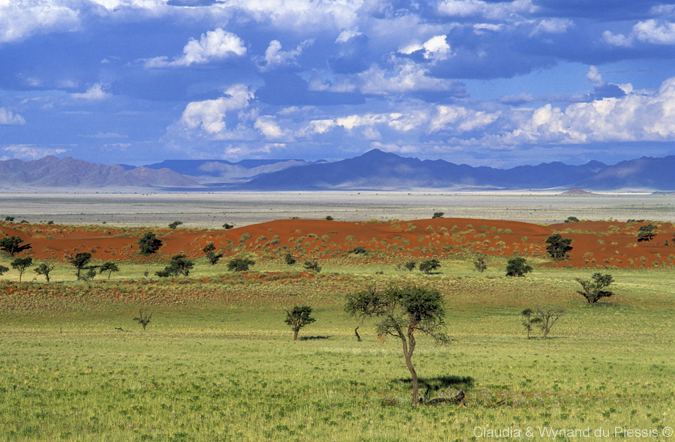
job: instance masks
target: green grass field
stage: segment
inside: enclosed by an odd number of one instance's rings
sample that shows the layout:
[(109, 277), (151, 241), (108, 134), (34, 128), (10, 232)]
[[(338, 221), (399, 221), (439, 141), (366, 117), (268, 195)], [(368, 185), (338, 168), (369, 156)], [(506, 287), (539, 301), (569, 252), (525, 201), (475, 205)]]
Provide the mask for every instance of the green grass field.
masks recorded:
[[(162, 266), (128, 265), (110, 281), (74, 282), (72, 266), (58, 266), (52, 282), (18, 282), (9, 272), (0, 281), (0, 440), (19, 441), (213, 441), (222, 440), (241, 441), (456, 441), (489, 439), (510, 440), (600, 440), (622, 435), (631, 440), (635, 430), (648, 432), (647, 440), (668, 440), (668, 429), (675, 426), (675, 361), (673, 272), (665, 270), (613, 270), (615, 296), (590, 307), (580, 295), (574, 277), (590, 278), (591, 271), (537, 268), (525, 278), (504, 277), (504, 262), (495, 259), (484, 274), (473, 272), (471, 261), (442, 261), (441, 274), (396, 271), (392, 266), (327, 266), (313, 278), (278, 264), (262, 264), (245, 275), (227, 273), (223, 263), (212, 267), (200, 261), (190, 277), (159, 281), (151, 276)], [(408, 283), (436, 288), (445, 296), (447, 331), (454, 341), (442, 347), (421, 336), (413, 360), (428, 397), (449, 396), (461, 389), (467, 394), (466, 408), (458, 405), (410, 406), (410, 376), (398, 341), (379, 342), (372, 323), (361, 324), (362, 343), (353, 336), (357, 321), (343, 312), (345, 294), (368, 286)], [(565, 313), (546, 340), (525, 338), (520, 313), (525, 307), (564, 307)], [(301, 340), (293, 341), (282, 310), (297, 304), (313, 306), (316, 322), (300, 331)], [(146, 332), (133, 319), (141, 308), (154, 314)], [(36, 275), (28, 269), (23, 281), (30, 281)], [(565, 430), (562, 436), (542, 433)]]

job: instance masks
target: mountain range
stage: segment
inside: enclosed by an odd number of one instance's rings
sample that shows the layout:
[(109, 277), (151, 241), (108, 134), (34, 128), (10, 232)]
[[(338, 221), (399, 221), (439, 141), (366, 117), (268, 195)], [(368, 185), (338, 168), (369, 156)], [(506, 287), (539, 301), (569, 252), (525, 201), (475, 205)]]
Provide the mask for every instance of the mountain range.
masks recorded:
[(311, 162), (300, 160), (246, 160), (236, 163), (220, 160), (169, 160), (141, 167), (96, 164), (68, 157), (61, 159), (51, 156), (32, 161), (10, 160), (0, 161), (0, 187), (57, 188), (61, 187), (84, 188), (137, 187), (170, 190), (248, 191), (307, 190), (419, 190), (427, 189), (448, 190), (566, 190), (574, 188), (599, 191), (631, 190), (636, 191), (675, 191), (675, 156), (660, 158), (644, 157), (609, 165), (596, 161), (576, 166), (556, 162), (505, 169), (459, 165), (442, 160), (423, 160), (403, 157), (375, 149), (355, 158), (329, 162), (325, 161)]

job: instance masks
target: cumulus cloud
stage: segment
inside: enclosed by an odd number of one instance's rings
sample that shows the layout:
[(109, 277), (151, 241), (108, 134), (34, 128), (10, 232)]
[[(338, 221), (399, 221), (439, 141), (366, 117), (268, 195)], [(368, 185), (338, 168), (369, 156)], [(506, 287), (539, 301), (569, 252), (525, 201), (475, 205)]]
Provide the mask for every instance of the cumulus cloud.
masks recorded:
[(567, 32), (568, 28), (573, 27), (573, 22), (569, 19), (552, 18), (554, 19), (544, 19), (539, 21), (532, 32), (530, 36), (535, 36), (544, 33), (549, 33), (558, 34)]
[(254, 124), (254, 128), (264, 135), (266, 139), (293, 141), (289, 130), (285, 130), (280, 127), (276, 120), (273, 116), (261, 116), (256, 119)]
[(31, 145), (13, 145), (3, 148), (3, 150), (12, 154), (12, 158), (26, 160), (36, 160), (49, 155), (58, 155), (67, 152), (67, 149), (58, 149), (42, 148)]
[(213, 31), (209, 31), (201, 35), (200, 40), (190, 39), (183, 49), (183, 56), (176, 58), (172, 61), (168, 61), (168, 57), (164, 56), (154, 58), (145, 61), (145, 68), (185, 67), (195, 64), (204, 64), (216, 60), (220, 60), (232, 57), (240, 57), (246, 54), (247, 50), (242, 40), (236, 35), (219, 28)]
[(665, 81), (655, 93), (643, 95), (632, 93), (620, 98), (606, 98), (586, 103), (578, 103), (569, 106), (564, 110), (548, 104), (535, 110), (530, 118), (505, 138), (510, 142), (521, 143), (539, 143), (543, 142), (562, 143), (579, 143), (621, 141), (675, 141), (675, 77)]
[(358, 75), (361, 84), (360, 89), (362, 93), (367, 94), (381, 95), (416, 92), (463, 92), (463, 89), (456, 81), (432, 77), (428, 76), (429, 70), (409, 60), (397, 62), (393, 75), (374, 64), (366, 71)]
[(436, 132), (442, 130), (449, 130), (460, 133), (474, 130), (480, 127), (487, 126), (493, 122), (499, 117), (499, 113), (489, 113), (470, 109), (460, 106), (438, 106), (436, 114), (432, 117), (429, 127), (430, 132)]
[(226, 124), (224, 120), (227, 112), (246, 108), (253, 97), (253, 93), (244, 85), (236, 85), (229, 88), (226, 92), (226, 96), (217, 99), (194, 102), (189, 103), (184, 110), (179, 123), (181, 126), (190, 130), (200, 129), (208, 134), (215, 134), (226, 130)]
[(604, 85), (604, 82), (601, 75), (598, 70), (595, 66), (590, 66), (589, 71), (586, 75), (586, 77), (591, 83), (594, 87), (600, 87)]
[(23, 40), (37, 33), (59, 31), (73, 31), (79, 28), (80, 22), (78, 11), (67, 6), (61, 5), (57, 2), (43, 1), (22, 1), (18, 2), (5, 0), (0, 2), (0, 43), (14, 42)]
[(3, 107), (0, 107), (0, 125), (23, 125), (26, 123), (24, 118), (20, 115), (12, 112), (8, 110)]
[(76, 99), (90, 100), (93, 101), (103, 100), (108, 98), (113, 95), (108, 93), (103, 90), (103, 85), (99, 83), (92, 85), (85, 93), (74, 93), (70, 95)]
[(616, 34), (606, 30), (603, 34), (603, 41), (608, 44), (621, 47), (629, 47), (633, 46), (635, 40), (645, 43), (668, 45), (675, 45), (675, 23), (667, 22), (659, 22), (653, 19), (641, 21), (634, 25), (630, 35)]
[(267, 72), (284, 66), (295, 65), (297, 66), (297, 59), (302, 54), (303, 49), (311, 45), (315, 41), (312, 39), (304, 41), (297, 46), (296, 49), (289, 51), (283, 51), (281, 43), (277, 40), (271, 41), (266, 51), (263, 59), (258, 58), (258, 67), (261, 72)]

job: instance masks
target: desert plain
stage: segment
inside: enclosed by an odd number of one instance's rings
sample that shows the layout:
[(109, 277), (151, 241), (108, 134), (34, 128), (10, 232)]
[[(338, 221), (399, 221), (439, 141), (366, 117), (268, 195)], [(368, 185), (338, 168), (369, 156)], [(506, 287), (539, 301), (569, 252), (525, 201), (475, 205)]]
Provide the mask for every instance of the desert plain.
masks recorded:
[[(0, 278), (0, 440), (158, 440), (175, 441), (248, 440), (402, 441), (671, 439), (674, 425), (675, 340), (673, 196), (658, 194), (563, 195), (550, 193), (287, 193), (235, 194), (0, 194), (0, 238), (19, 237), (32, 247), (14, 256), (0, 254), (0, 264), (9, 269)], [(412, 286), (440, 292), (445, 310), (443, 329), (451, 341), (441, 345), (419, 331), (413, 361), (420, 378), (421, 403), (411, 405), (411, 375), (405, 363), (399, 338), (376, 335), (377, 318), (357, 318), (345, 313), (345, 302), (354, 292)], [(595, 273), (612, 276), (611, 294), (592, 305), (578, 292)], [(293, 306), (311, 306), (315, 322), (302, 328), (297, 342), (284, 320)], [(561, 312), (545, 340), (535, 322), (527, 338), (525, 310)], [(555, 261), (546, 250), (548, 237), (557, 234), (572, 240), (569, 256)], [(157, 276), (179, 254), (194, 264), (187, 276)], [(524, 257), (533, 270), (521, 277), (506, 276), (507, 261)], [(89, 276), (78, 280), (71, 261), (79, 253), (90, 253)], [(142, 255), (137, 241), (148, 232), (163, 241), (156, 253)], [(246, 271), (231, 271), (226, 265), (238, 256), (256, 262)], [(18, 257), (31, 257), (34, 263), (22, 275), (10, 264)], [(639, 228), (652, 224), (656, 235), (648, 241), (638, 241)], [(419, 264), (434, 258), (441, 266), (428, 273), (419, 271)], [(53, 266), (49, 281), (33, 270), (41, 263)], [(222, 258), (212, 265), (203, 249), (210, 244)], [(466, 398), (460, 403), (432, 401), (455, 396), (461, 390)], [(118, 272), (100, 272), (106, 262), (116, 263)], [(476, 262), (482, 256), (487, 268), (478, 272)], [(145, 328), (137, 318), (150, 318)], [(580, 222), (563, 222), (572, 215)]]

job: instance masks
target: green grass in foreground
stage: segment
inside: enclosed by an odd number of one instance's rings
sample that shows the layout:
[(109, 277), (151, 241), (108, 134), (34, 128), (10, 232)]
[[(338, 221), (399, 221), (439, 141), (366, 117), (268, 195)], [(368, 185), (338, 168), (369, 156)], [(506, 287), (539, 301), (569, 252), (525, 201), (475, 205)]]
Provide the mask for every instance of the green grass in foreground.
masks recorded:
[[(609, 431), (613, 440), (616, 426), (657, 432), (650, 440), (668, 440), (663, 432), (674, 425), (675, 390), (673, 273), (665, 271), (614, 271), (617, 296), (591, 308), (575, 291), (574, 277), (589, 277), (589, 271), (539, 270), (525, 278), (507, 278), (496, 272), (479, 275), (448, 264), (444, 274), (427, 276), (416, 274), (355, 275), (353, 269), (340, 275), (327, 275), (308, 281), (225, 280), (148, 283), (59, 283), (46, 294), (46, 285), (5, 283), (0, 308), (0, 440), (165, 441), (309, 441), (456, 441), (489, 439), (490, 431), (510, 428), (511, 440), (552, 440), (539, 434), (542, 429), (590, 430), (590, 437), (558, 437), (554, 440), (599, 440), (594, 431)], [(359, 328), (365, 342), (357, 342), (352, 332), (357, 323), (342, 312), (344, 294), (371, 282), (383, 285), (393, 281), (437, 286), (446, 297), (448, 332), (455, 340), (443, 348), (421, 337), (413, 360), (430, 396), (449, 395), (462, 388), (467, 394), (467, 405), (411, 406), (409, 376), (398, 341), (378, 342), (369, 323)], [(546, 341), (525, 339), (518, 314), (524, 307), (542, 305), (564, 307), (567, 311)], [(321, 338), (292, 342), (292, 331), (283, 323), (283, 307), (296, 303), (314, 305), (317, 322), (300, 331), (300, 336)], [(154, 316), (145, 333), (132, 319), (140, 307), (149, 308)], [(122, 289), (124, 296), (108, 295)]]

